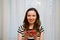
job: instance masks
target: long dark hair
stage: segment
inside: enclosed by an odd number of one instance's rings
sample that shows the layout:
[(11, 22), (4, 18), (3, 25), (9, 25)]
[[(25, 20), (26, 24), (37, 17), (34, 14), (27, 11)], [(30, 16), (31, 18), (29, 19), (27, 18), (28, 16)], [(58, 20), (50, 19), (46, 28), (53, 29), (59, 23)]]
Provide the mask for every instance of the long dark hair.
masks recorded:
[(35, 21), (33, 29), (37, 30), (38, 32), (39, 30), (40, 25), (41, 27), (41, 22), (39, 18), (40, 18), (39, 15), (38, 11), (34, 8), (29, 8), (26, 12), (25, 17), (23, 23), (24, 23), (23, 26), (25, 29), (25, 30), (29, 30), (29, 23), (27, 19), (27, 15), (29, 11), (35, 11), (37, 16), (36, 21)]

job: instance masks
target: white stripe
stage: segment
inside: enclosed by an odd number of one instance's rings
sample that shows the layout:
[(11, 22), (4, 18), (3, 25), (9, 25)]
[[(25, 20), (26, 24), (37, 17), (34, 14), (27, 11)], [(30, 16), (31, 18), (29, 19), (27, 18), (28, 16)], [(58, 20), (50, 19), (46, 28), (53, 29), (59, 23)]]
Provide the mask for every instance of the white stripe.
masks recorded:
[(28, 39), (35, 39), (32, 37), (28, 37)]

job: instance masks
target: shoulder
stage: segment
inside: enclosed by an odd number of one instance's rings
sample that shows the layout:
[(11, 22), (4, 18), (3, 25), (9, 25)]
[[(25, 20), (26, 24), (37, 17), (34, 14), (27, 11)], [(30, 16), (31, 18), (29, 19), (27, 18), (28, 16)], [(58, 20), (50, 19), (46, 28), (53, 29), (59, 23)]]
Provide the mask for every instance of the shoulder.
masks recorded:
[(44, 30), (43, 26), (40, 26), (39, 28), (40, 32), (43, 32)]
[(21, 25), (18, 27), (18, 31), (16, 32), (23, 34), (24, 30), (24, 29), (23, 25)]

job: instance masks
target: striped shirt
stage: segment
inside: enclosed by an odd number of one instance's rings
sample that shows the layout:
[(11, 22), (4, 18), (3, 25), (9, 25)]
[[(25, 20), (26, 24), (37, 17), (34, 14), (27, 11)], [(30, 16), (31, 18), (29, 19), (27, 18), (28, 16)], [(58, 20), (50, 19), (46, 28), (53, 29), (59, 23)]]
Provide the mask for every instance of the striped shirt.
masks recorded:
[[(20, 27), (19, 27), (17, 32), (23, 35), (21, 36), (24, 37), (24, 27), (20, 25)], [(45, 31), (44, 30), (42, 26), (40, 27), (39, 28), (40, 33), (41, 32)], [(32, 38), (33, 40), (33, 37), (29, 37), (30, 40)], [(41, 37), (39, 35), (38, 33), (38, 37)]]

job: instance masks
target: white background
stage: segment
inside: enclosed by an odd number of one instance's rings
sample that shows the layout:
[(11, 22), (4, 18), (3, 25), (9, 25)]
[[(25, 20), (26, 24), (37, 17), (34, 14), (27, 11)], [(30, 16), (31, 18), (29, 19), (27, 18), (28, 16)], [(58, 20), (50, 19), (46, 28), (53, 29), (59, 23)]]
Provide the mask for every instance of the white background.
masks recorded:
[(59, 37), (60, 29), (60, 20), (59, 22), (60, 18), (59, 15), (60, 17), (59, 12), (60, 14), (60, 2), (59, 4), (60, 0), (0, 0), (0, 40), (17, 40), (17, 32), (18, 26), (23, 24), (23, 20), (25, 15), (26, 10), (31, 7), (33, 7), (37, 9), (40, 15), (40, 20), (41, 18), (42, 25), (44, 29), (44, 40), (60, 40), (60, 35)]

